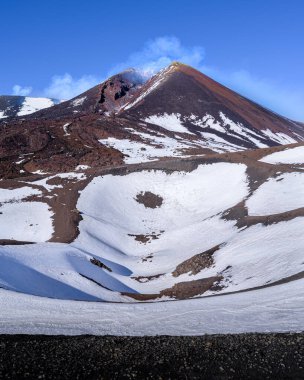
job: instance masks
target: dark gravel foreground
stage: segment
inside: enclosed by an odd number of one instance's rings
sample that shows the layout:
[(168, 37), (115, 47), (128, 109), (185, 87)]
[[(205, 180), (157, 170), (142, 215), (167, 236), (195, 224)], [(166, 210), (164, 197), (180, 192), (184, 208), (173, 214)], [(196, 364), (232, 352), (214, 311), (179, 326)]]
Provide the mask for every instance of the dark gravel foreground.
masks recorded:
[(259, 334), (219, 335), (196, 337), (170, 337), (166, 336), (152, 337), (114, 337), (78, 336), (74, 337), (58, 336), (10, 335), (0, 335), (0, 379), (21, 379), (26, 378), (39, 379), (183, 379), (304, 379), (304, 333), (300, 334)]

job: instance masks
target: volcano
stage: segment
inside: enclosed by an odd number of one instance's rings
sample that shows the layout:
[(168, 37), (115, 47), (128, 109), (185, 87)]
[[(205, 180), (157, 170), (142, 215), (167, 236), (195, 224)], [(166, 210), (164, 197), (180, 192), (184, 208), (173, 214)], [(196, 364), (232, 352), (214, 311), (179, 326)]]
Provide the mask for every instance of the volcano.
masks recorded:
[(32, 295), (72, 300), (122, 302), (151, 302), (201, 297), (267, 288), (294, 281), (303, 277), (304, 175), (304, 125), (280, 116), (232, 91), (192, 68), (180, 63), (173, 63), (148, 80), (132, 68), (111, 77), (102, 83), (70, 100), (30, 114), (2, 119), (0, 126), (0, 243), (0, 287)]
[[(160, 159), (213, 153), (234, 152), (249, 149), (263, 148), (300, 142), (304, 140), (304, 129), (302, 124), (280, 116), (247, 99), (223, 86), (196, 70), (180, 63), (173, 63), (147, 81), (143, 76), (132, 68), (111, 77), (104, 82), (70, 100), (22, 117), (3, 119), (1, 124), (0, 155), (6, 160), (5, 171), (16, 176), (16, 169), (6, 157), (14, 153), (27, 154), (36, 152), (33, 157), (27, 157), (21, 169), (26, 172), (38, 170), (52, 172), (57, 170), (66, 171), (73, 170), (77, 165), (102, 166), (146, 162)], [(39, 141), (35, 142), (35, 136), (39, 136)]]

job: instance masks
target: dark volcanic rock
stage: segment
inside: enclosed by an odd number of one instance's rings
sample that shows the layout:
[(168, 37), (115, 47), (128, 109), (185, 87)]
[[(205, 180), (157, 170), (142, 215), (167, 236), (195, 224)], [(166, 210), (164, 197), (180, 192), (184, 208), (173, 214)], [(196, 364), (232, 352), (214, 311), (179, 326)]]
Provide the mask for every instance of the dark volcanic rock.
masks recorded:
[(86, 114), (95, 113), (101, 114), (106, 113), (110, 114), (121, 108), (140, 88), (145, 81), (144, 77), (140, 75), (135, 69), (130, 69), (113, 76), (83, 93), (70, 100), (61, 103), (49, 109), (39, 111), (28, 117), (41, 118), (47, 118), (52, 119), (62, 117), (72, 117)]
[(194, 337), (170, 337), (166, 336), (150, 337), (115, 337), (107, 336), (103, 337), (83, 336), (70, 337), (58, 336), (0, 336), (0, 379), (31, 379), (35, 378), (54, 379), (206, 379), (239, 379), (304, 379), (304, 334), (244, 334), (242, 335), (221, 335)]

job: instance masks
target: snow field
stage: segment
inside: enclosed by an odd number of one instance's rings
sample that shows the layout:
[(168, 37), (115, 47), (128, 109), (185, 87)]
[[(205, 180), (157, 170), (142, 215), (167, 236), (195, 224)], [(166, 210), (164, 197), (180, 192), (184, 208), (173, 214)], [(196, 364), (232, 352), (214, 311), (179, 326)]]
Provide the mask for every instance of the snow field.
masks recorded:
[(269, 215), (276, 214), (304, 207), (304, 173), (295, 172), (293, 173), (285, 173), (275, 178), (271, 178), (260, 186), (246, 202), (246, 207), (247, 205), (249, 215)]
[(272, 164), (304, 164), (304, 146), (299, 146), (297, 147), (288, 149), (278, 152), (273, 153), (262, 158), (260, 161)]
[(20, 110), (17, 114), (17, 116), (23, 116), (29, 114), (30, 114), (39, 110), (53, 106), (55, 104), (51, 99), (45, 98), (39, 98), (25, 97), (25, 99)]
[[(304, 218), (300, 217), (266, 226), (261, 223), (245, 229), (237, 229), (235, 220), (225, 220), (225, 212), (244, 200), (249, 214), (259, 216), (270, 215), (303, 207), (304, 173), (284, 173), (276, 178), (271, 178), (263, 184), (248, 198), (249, 192), (245, 164), (222, 163), (202, 164), (191, 172), (167, 172), (160, 170), (145, 170), (124, 175), (108, 175), (95, 177), (80, 194), (77, 207), (83, 218), (79, 226), (80, 234), (72, 244), (57, 244), (53, 243), (5, 247), (0, 247), (0, 266), (13, 269), (0, 272), (0, 286), (26, 293), (64, 299), (97, 300), (128, 302), (133, 301), (119, 292), (144, 293), (157, 293), (178, 283), (216, 276), (223, 276), (220, 293), (242, 290), (265, 285), (302, 272), (304, 259), (303, 254), (304, 241), (302, 236)], [(13, 190), (2, 189), (0, 196), (5, 217), (0, 214), (1, 232), (0, 238), (42, 242), (49, 240), (52, 234), (51, 213), (46, 204), (35, 202), (22, 202), (28, 195), (37, 194), (38, 190), (25, 187)], [(175, 278), (172, 273), (179, 264), (218, 245), (219, 249), (213, 255), (213, 264), (194, 275), (189, 270)], [(63, 173), (62, 178), (82, 179), (82, 173)], [(107, 267), (100, 268), (89, 261), (94, 257)], [(49, 190), (46, 178), (35, 182)], [(28, 272), (35, 277), (31, 284), (20, 279), (29, 278)]]

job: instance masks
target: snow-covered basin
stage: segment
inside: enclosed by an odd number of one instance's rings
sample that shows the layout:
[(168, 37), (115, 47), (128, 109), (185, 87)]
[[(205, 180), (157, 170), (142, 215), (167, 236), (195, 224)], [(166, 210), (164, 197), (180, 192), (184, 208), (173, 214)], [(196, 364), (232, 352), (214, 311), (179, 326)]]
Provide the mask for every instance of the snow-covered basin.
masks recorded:
[(260, 161), (272, 164), (303, 164), (304, 162), (304, 146), (297, 146), (299, 147), (291, 148), (282, 151), (273, 153), (262, 158)]
[[(82, 192), (77, 207), (82, 212), (83, 220), (80, 224), (80, 234), (73, 246), (93, 252), (102, 252), (102, 258), (116, 262), (127, 267), (132, 271), (141, 275), (159, 273), (160, 269), (165, 272), (172, 270), (181, 262), (228, 239), (236, 230), (234, 221), (226, 221), (220, 218), (219, 214), (242, 200), (248, 194), (246, 172), (246, 166), (241, 164), (218, 163), (209, 165), (201, 165), (195, 170), (189, 173), (185, 172), (146, 171), (131, 173), (125, 176), (109, 175), (95, 178)], [(162, 203), (155, 208), (147, 207), (138, 201), (138, 197), (149, 192), (158, 198)], [(157, 237), (144, 244), (135, 238), (140, 235)], [(140, 260), (153, 252), (153, 261), (146, 263)]]
[(226, 333), (265, 332), (298, 332), (303, 331), (304, 323), (304, 278), (299, 280), (284, 284), (248, 292), (231, 294), (218, 297), (159, 303), (141, 304), (125, 304), (67, 301), (49, 299), (26, 295), (0, 289), (0, 334), (24, 334), (75, 335), (82, 334), (136, 336), (151, 335), (196, 335)]
[[(14, 268), (14, 271), (0, 270), (0, 286), (36, 295), (66, 299), (99, 299), (111, 301), (126, 300), (118, 292), (139, 292), (147, 290), (152, 293), (173, 285), (177, 281), (170, 275), (165, 277), (160, 281), (148, 286), (132, 279), (129, 275), (150, 275), (154, 273), (171, 273), (179, 263), (230, 238), (236, 231), (235, 222), (222, 220), (219, 214), (242, 200), (248, 193), (245, 170), (246, 166), (242, 164), (219, 163), (208, 165), (201, 165), (191, 172), (178, 172), (168, 173), (158, 170), (137, 172), (122, 176), (108, 175), (96, 178), (82, 191), (77, 207), (82, 213), (83, 220), (80, 224), (80, 234), (77, 240), (69, 245), (52, 243), (33, 246), (20, 246), (4, 247), (0, 249), (0, 261), (3, 268)], [(149, 191), (161, 199), (162, 204), (155, 208), (147, 207), (135, 198)], [(99, 258), (112, 269), (111, 273), (100, 269), (89, 262), (92, 256)], [(158, 237), (146, 245), (136, 239), (139, 234)], [(18, 215), (20, 209), (35, 202), (10, 204), (15, 207)], [(35, 276), (35, 281), (22, 281), (30, 275)], [(144, 259), (153, 252), (153, 260)], [(94, 281), (101, 283), (104, 287), (97, 285)]]
[[(133, 302), (131, 298), (122, 295), (118, 292), (137, 290), (148, 293), (172, 285), (178, 281), (184, 281), (213, 276), (229, 267), (228, 282), (221, 292), (222, 293), (247, 289), (271, 283), (304, 271), (303, 257), (304, 237), (303, 232), (304, 218), (299, 217), (287, 222), (282, 222), (269, 226), (257, 225), (235, 234), (215, 255), (215, 265), (202, 271), (196, 276), (182, 275), (178, 279), (169, 274), (160, 280), (142, 284), (130, 278), (131, 269), (122, 261), (110, 262), (106, 260), (101, 260), (113, 269), (112, 274), (89, 263), (92, 256), (83, 249), (66, 244), (45, 243), (28, 246), (8, 246), (0, 248), (0, 287), (30, 294), (61, 299), (84, 300), (102, 300), (116, 302)], [(98, 257), (100, 247), (96, 245), (93, 254)], [(104, 286), (100, 286), (89, 279), (93, 279)], [(138, 267), (144, 266), (144, 262), (139, 261)], [(213, 294), (208, 292), (203, 296)], [(159, 272), (164, 269), (159, 267)], [(167, 262), (171, 260), (168, 256)]]
[[(202, 279), (222, 274), (224, 278), (222, 293), (247, 289), (268, 284), (299, 273), (303, 271), (304, 217), (299, 217), (267, 226), (258, 224), (245, 229), (237, 229), (235, 220), (225, 220), (225, 212), (247, 198), (249, 193), (245, 165), (228, 163), (201, 164), (192, 172), (167, 172), (160, 170), (145, 170), (124, 175), (107, 175), (94, 178), (86, 188), (81, 192), (77, 207), (81, 211), (83, 219), (79, 224), (80, 234), (72, 244), (44, 243), (33, 245), (0, 247), (0, 287), (39, 296), (78, 300), (101, 300), (119, 302), (129, 302), (133, 300), (120, 292), (158, 293), (180, 282)], [(285, 190), (275, 188), (279, 186), (294, 187), (294, 191), (283, 203), (290, 208), (298, 208), (301, 197), (303, 173), (289, 173), (282, 175), (282, 180), (271, 179), (259, 188), (247, 201), (249, 213), (258, 208), (261, 215), (273, 214), (285, 195)], [(14, 215), (18, 215), (19, 220), (5, 218), (11, 223), (3, 227), (8, 229), (2, 238), (9, 238), (16, 225), (19, 229), (24, 207), (31, 207), (37, 203), (48, 208), (46, 204), (35, 202), (27, 202), (22, 198), (30, 195), (30, 190), (23, 188), (8, 194), (7, 189), (1, 193), (2, 201), (12, 200), (16, 203), (4, 203), (2, 207), (16, 208)], [(217, 245), (221, 248), (213, 254), (214, 264), (196, 274), (184, 273), (177, 277), (171, 275), (179, 264)], [(45, 230), (39, 230), (34, 234), (27, 230), (18, 240), (46, 241), (50, 237), (42, 231), (52, 231), (49, 225)], [(113, 271), (102, 269), (89, 261), (94, 257), (98, 259)], [(278, 205), (267, 200), (265, 187), (270, 186), (270, 198), (277, 199)], [(145, 197), (148, 192), (157, 204), (149, 206)], [(143, 282), (136, 280), (136, 276), (154, 278)], [(49, 224), (50, 218), (41, 217), (35, 219)], [(36, 235), (45, 240), (34, 240)], [(137, 236), (147, 238), (144, 242)], [(290, 178), (297, 183), (287, 182)], [(256, 196), (262, 192), (262, 197)]]

